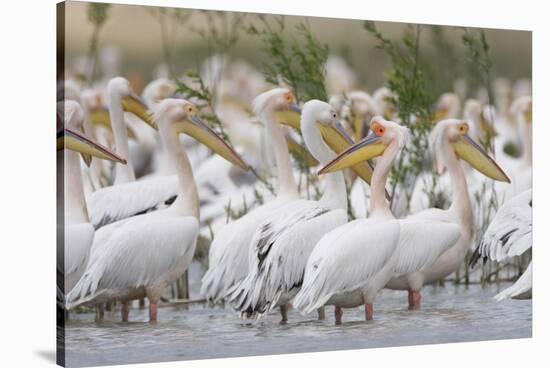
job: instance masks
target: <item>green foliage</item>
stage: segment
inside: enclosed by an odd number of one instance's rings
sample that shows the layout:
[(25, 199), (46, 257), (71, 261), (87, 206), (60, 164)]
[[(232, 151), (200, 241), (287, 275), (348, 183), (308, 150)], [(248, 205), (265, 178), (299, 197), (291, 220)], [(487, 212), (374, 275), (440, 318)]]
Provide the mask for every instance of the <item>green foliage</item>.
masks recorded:
[(173, 61), (173, 54), (176, 44), (176, 39), (178, 34), (179, 28), (183, 25), (190, 19), (192, 12), (188, 10), (179, 8), (149, 7), (145, 7), (146, 11), (159, 23), (161, 34), (161, 41), (162, 49), (166, 65), (168, 66), (169, 72), (172, 78), (175, 78), (176, 74), (175, 67)]
[(208, 121), (213, 129), (226, 140), (229, 141), (229, 138), (224, 130), (223, 125), (215, 111), (215, 96), (208, 86), (205, 84), (203, 79), (200, 74), (194, 71), (190, 71), (185, 74), (189, 81), (187, 83), (179, 79), (176, 80), (177, 88), (177, 92), (181, 93), (185, 99), (192, 101), (200, 111), (202, 117)]
[(492, 62), (489, 54), (490, 48), (483, 30), (479, 30), (473, 31), (463, 27), (462, 42), (466, 49), (465, 61), (467, 70), (469, 95), (473, 97), (480, 86), (481, 87), (485, 87), (488, 93), (489, 103), (493, 100), (492, 95), (491, 82), (491, 78), (490, 74), (492, 66)]
[(197, 34), (205, 41), (209, 48), (213, 48), (217, 52), (224, 55), (230, 51), (238, 42), (240, 37), (240, 33), (246, 14), (222, 11), (213, 11), (199, 10), (205, 16), (205, 28), (200, 28), (193, 26), (191, 27), (191, 31)]
[(298, 102), (303, 102), (313, 99), (317, 99), (325, 101), (328, 99), (325, 86), (325, 65), (329, 52), (328, 45), (320, 43), (314, 36), (307, 22), (297, 24), (294, 30), (299, 39), (285, 37), (285, 16), (275, 16), (275, 24), (271, 24), (264, 15), (257, 15), (263, 26), (263, 30), (253, 25), (249, 25), (247, 29), (248, 34), (259, 37), (262, 42), (262, 50), (268, 55), (268, 62), (262, 63), (262, 71), (267, 81), (278, 86), (281, 81), (292, 88)]
[(364, 21), (364, 27), (377, 41), (377, 48), (383, 50), (389, 59), (392, 68), (386, 72), (385, 76), (388, 86), (396, 96), (390, 100), (397, 108), (398, 117), (402, 125), (407, 126), (410, 131), (410, 140), (399, 157), (390, 174), (390, 181), (392, 188), (391, 195), (392, 201), (398, 185), (402, 188), (408, 203), (412, 194), (412, 185), (422, 170), (425, 156), (428, 149), (428, 136), (432, 125), (431, 120), (430, 107), (434, 101), (426, 86), (425, 67), (420, 61), (420, 41), (421, 25), (408, 26), (399, 44), (384, 37), (377, 29), (373, 21)]
[(97, 55), (99, 42), (99, 32), (104, 25), (108, 18), (108, 10), (111, 4), (95, 3), (89, 3), (87, 7), (87, 16), (88, 20), (93, 26), (93, 31), (89, 43), (89, 50), (88, 55), (90, 62), (90, 70), (88, 76), (85, 77), (90, 85), (95, 80), (96, 74)]
[(433, 24), (430, 28), (430, 43), (432, 48), (427, 65), (429, 72), (427, 76), (428, 88), (435, 96), (454, 90), (454, 82), (460, 73), (460, 58), (456, 51), (456, 47), (445, 37), (444, 27)]
[(87, 14), (88, 20), (96, 27), (102, 28), (108, 17), (108, 10), (111, 4), (97, 3), (89, 3), (87, 9)]

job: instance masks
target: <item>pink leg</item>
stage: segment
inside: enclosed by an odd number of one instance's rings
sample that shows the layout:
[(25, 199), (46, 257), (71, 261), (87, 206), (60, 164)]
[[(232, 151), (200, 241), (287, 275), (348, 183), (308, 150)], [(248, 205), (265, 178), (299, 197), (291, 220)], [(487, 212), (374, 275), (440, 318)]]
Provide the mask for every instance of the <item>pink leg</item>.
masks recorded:
[(153, 302), (149, 301), (149, 322), (152, 323), (156, 323), (157, 321), (157, 315), (158, 309), (157, 302)]
[(411, 301), (409, 303), (409, 309), (412, 310), (420, 310), (421, 308), (421, 292), (419, 291), (411, 291), (410, 294)]
[(409, 288), (408, 291), (408, 303), (409, 309), (412, 309), (413, 303), (413, 290)]
[(371, 320), (373, 319), (373, 315), (374, 311), (373, 308), (373, 304), (365, 304), (365, 319), (367, 320)]
[(145, 307), (145, 298), (141, 298), (140, 300), (139, 298), (139, 309), (144, 309)]
[(121, 303), (121, 314), (122, 322), (128, 322), (129, 310), (129, 308), (128, 301), (125, 301)]
[(334, 315), (335, 313), (335, 325), (340, 325), (342, 324), (342, 320), (343, 312), (341, 307), (335, 306)]

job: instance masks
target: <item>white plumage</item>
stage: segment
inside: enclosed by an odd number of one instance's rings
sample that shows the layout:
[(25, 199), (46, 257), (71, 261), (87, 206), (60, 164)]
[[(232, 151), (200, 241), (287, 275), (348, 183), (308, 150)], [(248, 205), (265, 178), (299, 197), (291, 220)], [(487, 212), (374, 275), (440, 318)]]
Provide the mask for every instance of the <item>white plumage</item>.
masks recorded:
[[(497, 212), (494, 218), (484, 234), (483, 238), (475, 251), (470, 263), (474, 265), (480, 257), (485, 263), (488, 259), (498, 262), (502, 262), (521, 255), (532, 247), (532, 190), (529, 189), (512, 198), (503, 205)], [(521, 277), (509, 288), (503, 291), (495, 297), (498, 301), (508, 298), (521, 298), (530, 297), (530, 290), (532, 286), (532, 265), (530, 263), (527, 269)]]
[(67, 308), (92, 301), (96, 304), (106, 302), (115, 298), (121, 300), (129, 300), (147, 296), (159, 299), (161, 291), (186, 270), (191, 261), (195, 248), (196, 238), (198, 231), (198, 221), (193, 217), (182, 217), (175, 211), (169, 209), (133, 217), (104, 227), (97, 231), (90, 254), (90, 258), (85, 273), (73, 290), (67, 295)]
[[(227, 298), (238, 312), (247, 317), (258, 318), (277, 306), (281, 307), (282, 320), (286, 322), (286, 305), (300, 288), (307, 260), (314, 247), (323, 235), (341, 225), (347, 221), (345, 189), (345, 183), (342, 173), (333, 173), (328, 175), (323, 197), (318, 201), (302, 200), (292, 201), (260, 225), (250, 245), (249, 270), (247, 277), (233, 287)], [(301, 128), (307, 148), (320, 163), (327, 163), (334, 157), (334, 153), (325, 145), (319, 129), (337, 124), (337, 115), (329, 104), (313, 99), (304, 105), (301, 118)]]

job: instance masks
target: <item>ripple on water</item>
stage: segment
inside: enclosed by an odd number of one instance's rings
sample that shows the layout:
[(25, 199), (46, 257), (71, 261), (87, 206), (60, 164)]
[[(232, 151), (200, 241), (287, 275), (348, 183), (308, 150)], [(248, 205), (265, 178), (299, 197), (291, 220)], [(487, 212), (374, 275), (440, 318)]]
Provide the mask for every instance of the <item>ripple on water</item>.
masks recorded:
[(448, 285), (444, 287), (425, 287), (422, 303), (424, 308), (419, 311), (408, 311), (406, 307), (407, 295), (403, 292), (384, 290), (375, 303), (375, 320), (364, 322), (364, 308), (344, 309), (343, 325), (334, 327), (333, 307), (326, 307), (326, 321), (316, 321), (316, 313), (304, 317), (294, 310), (289, 311), (289, 323), (280, 325), (278, 312), (274, 311), (257, 322), (251, 323), (239, 318), (230, 308), (210, 307), (198, 305), (187, 307), (166, 307), (159, 310), (159, 322), (154, 325), (149, 325), (147, 310), (131, 309), (130, 323), (118, 323), (119, 314), (106, 313), (106, 319), (96, 324), (92, 313), (72, 314), (66, 329), (67, 366), (82, 366), (178, 360), (334, 350), (498, 339), (531, 337), (532, 301), (508, 301), (497, 303), (491, 298), (499, 289), (494, 284), (485, 288)]

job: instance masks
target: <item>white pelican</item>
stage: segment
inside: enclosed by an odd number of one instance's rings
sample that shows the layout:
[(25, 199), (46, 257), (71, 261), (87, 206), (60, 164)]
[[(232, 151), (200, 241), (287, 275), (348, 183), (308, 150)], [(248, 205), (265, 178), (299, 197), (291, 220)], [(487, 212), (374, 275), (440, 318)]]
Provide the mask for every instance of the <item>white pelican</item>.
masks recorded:
[(323, 236), (312, 252), (308, 260), (302, 286), (293, 303), (296, 308), (308, 313), (325, 305), (335, 305), (335, 314), (336, 324), (341, 324), (342, 307), (350, 308), (365, 304), (365, 315), (367, 320), (373, 319), (372, 305), (379, 290), (381, 290), (393, 275), (397, 264), (397, 258), (395, 254), (399, 240), (400, 228), (399, 223), (392, 214), (385, 198), (385, 184), (394, 159), (403, 147), (408, 133), (406, 128), (380, 117), (374, 117), (370, 124), (373, 133), (359, 143), (351, 147), (319, 172), (321, 173), (338, 164), (341, 157), (347, 160), (349, 155), (360, 153), (362, 160), (368, 160), (380, 155), (373, 173), (371, 187), (370, 214), (369, 219), (358, 219), (339, 227)]
[[(510, 182), (503, 170), (467, 135), (469, 127), (467, 122), (454, 119), (447, 119), (436, 124), (430, 136), (431, 145), (434, 150), (436, 162), (436, 167), (445, 167), (448, 171), (451, 178), (452, 192), (452, 203), (447, 210), (435, 209), (426, 210), (409, 217), (426, 223), (422, 226), (410, 232), (411, 236), (417, 234), (423, 234), (420, 239), (414, 240), (411, 244), (409, 252), (401, 251), (404, 265), (418, 252), (423, 251), (432, 258), (437, 258), (432, 262), (427, 262), (421, 267), (412, 267), (415, 272), (397, 272), (400, 276), (391, 280), (385, 287), (398, 290), (409, 290), (409, 309), (420, 309), (420, 291), (423, 285), (439, 280), (456, 270), (461, 265), (473, 239), (474, 233), (473, 217), (466, 178), (459, 159), (462, 159), (484, 175), (498, 181)], [(457, 225), (459, 229), (457, 241), (452, 242), (450, 248), (439, 254), (443, 244), (453, 235), (449, 232), (439, 234), (432, 231), (432, 223), (441, 222)], [(407, 238), (402, 235), (400, 243), (405, 242)]]
[[(58, 103), (58, 109), (64, 112), (65, 117), (64, 121), (67, 128), (58, 132), (58, 154), (62, 155), (59, 159), (63, 159), (64, 175), (60, 178), (64, 179), (64, 235), (64, 264), (58, 265), (64, 274), (64, 291), (70, 291), (81, 277), (88, 259), (89, 250), (92, 244), (94, 236), (94, 228), (89, 221), (81, 173), (81, 164), (78, 152), (84, 155), (90, 155), (102, 159), (106, 159), (123, 164), (127, 161), (102, 146), (80, 134), (84, 117), (83, 111), (77, 102), (68, 100)], [(68, 149), (63, 151), (63, 147)]]
[(455, 119), (459, 117), (461, 109), (460, 103), (460, 99), (456, 93), (449, 92), (447, 93), (443, 93), (439, 98), (437, 102), (434, 120), (438, 121), (450, 118)]
[[(500, 203), (502, 203), (520, 193), (532, 187), (532, 100), (531, 96), (523, 96), (514, 101), (510, 109), (513, 116), (516, 122), (520, 139), (521, 145), (521, 155), (519, 159), (512, 159), (508, 158), (505, 162), (507, 172), (510, 173), (510, 177), (512, 182), (510, 186), (496, 185), (495, 190), (497, 191)], [(504, 155), (499, 156), (497, 151), (497, 159)]]
[(254, 101), (253, 106), (254, 113), (263, 120), (266, 126), (266, 140), (269, 147), (273, 149), (276, 163), (278, 184), (277, 197), (273, 200), (253, 210), (237, 220), (229, 223), (219, 230), (210, 246), (209, 255), (209, 268), (202, 280), (201, 294), (214, 303), (220, 301), (225, 297), (228, 289), (247, 275), (248, 271), (248, 248), (255, 231), (261, 223), (276, 210), (290, 201), (298, 199), (298, 189), (294, 178), (290, 159), (283, 129), (276, 120), (275, 112), (283, 110), (296, 110), (292, 93), (287, 88), (275, 88), (258, 96)]
[(176, 166), (179, 190), (178, 197), (168, 208), (134, 217), (105, 226), (97, 231), (84, 274), (77, 284), (67, 296), (67, 309), (84, 303), (97, 304), (116, 299), (122, 302), (121, 312), (123, 321), (128, 321), (128, 300), (146, 297), (149, 299), (149, 321), (157, 321), (157, 303), (164, 288), (169, 285), (185, 272), (193, 257), (199, 228), (199, 198), (190, 163), (178, 139), (178, 133), (185, 133), (207, 145), (214, 151), (245, 170), (246, 165), (231, 148), (198, 118), (195, 106), (184, 100), (168, 99), (161, 102), (154, 115), (154, 119), (158, 125), (162, 139)]
[[(249, 274), (229, 291), (228, 299), (237, 311), (249, 318), (257, 318), (279, 305), (283, 322), (287, 321), (287, 304), (300, 289), (304, 271), (309, 254), (322, 236), (333, 229), (347, 222), (347, 206), (346, 189), (343, 174), (338, 172), (327, 175), (324, 193), (319, 201), (309, 200), (296, 200), (287, 204), (260, 225), (256, 232), (250, 245), (249, 256)], [(322, 134), (331, 128), (343, 129), (337, 119), (337, 114), (328, 103), (312, 100), (304, 104), (300, 123), (306, 146), (315, 159), (322, 164), (328, 163), (335, 155), (323, 141)], [(324, 318), (320, 310), (319, 318)]]
[[(521, 255), (532, 247), (532, 190), (529, 189), (521, 193), (510, 199), (500, 207), (491, 223), (487, 229), (482, 240), (476, 249), (470, 261), (470, 265), (475, 265), (479, 258), (483, 258), (484, 264), (488, 259), (498, 262), (502, 262)], [(510, 298), (519, 299), (531, 298), (532, 294), (532, 262), (530, 262), (528, 267), (518, 280), (511, 286), (495, 296), (497, 301)]]

